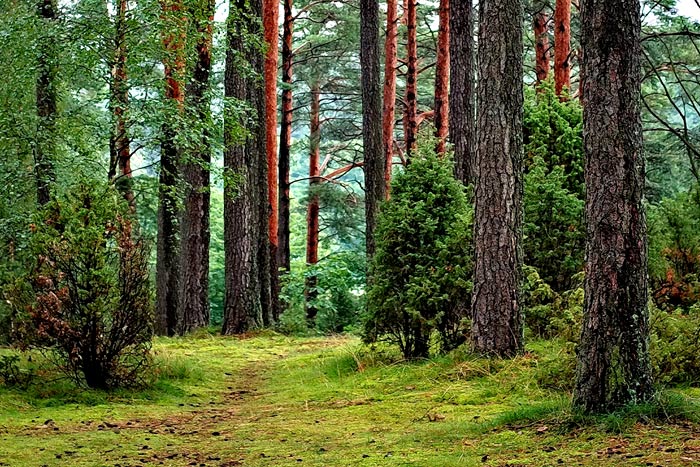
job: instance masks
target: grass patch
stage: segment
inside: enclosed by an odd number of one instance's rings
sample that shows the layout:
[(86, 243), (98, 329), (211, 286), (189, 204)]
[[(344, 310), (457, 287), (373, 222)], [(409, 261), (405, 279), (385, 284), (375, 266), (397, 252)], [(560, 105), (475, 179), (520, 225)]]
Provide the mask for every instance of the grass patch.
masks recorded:
[(691, 388), (664, 393), (663, 405), (636, 408), (607, 417), (578, 418), (569, 410), (569, 393), (540, 383), (543, 366), (552, 365), (561, 348), (555, 343), (534, 343), (525, 355), (512, 360), (486, 360), (461, 352), (417, 362), (403, 362), (392, 348), (366, 347), (354, 338), (297, 338), (268, 333), (237, 339), (202, 333), (184, 338), (157, 340), (154, 344), (156, 370), (152, 386), (140, 390), (103, 392), (81, 389), (64, 380), (25, 391), (0, 387), (0, 464), (22, 467), (41, 465), (55, 466), (196, 465), (209, 467), (254, 466), (372, 466), (459, 467), (551, 466), (688, 465), (700, 460), (700, 440), (698, 423), (698, 391)]

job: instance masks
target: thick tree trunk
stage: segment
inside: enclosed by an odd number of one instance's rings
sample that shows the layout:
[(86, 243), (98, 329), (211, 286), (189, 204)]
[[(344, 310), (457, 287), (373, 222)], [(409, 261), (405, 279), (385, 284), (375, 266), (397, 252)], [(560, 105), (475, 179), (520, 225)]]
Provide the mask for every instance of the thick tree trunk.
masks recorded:
[(40, 206), (48, 203), (51, 197), (52, 185), (55, 181), (54, 163), (56, 147), (57, 85), (57, 63), (58, 57), (55, 33), (58, 16), (57, 0), (39, 0), (38, 11), (42, 26), (42, 36), (39, 41), (41, 45), (37, 64), (38, 72), (36, 87), (36, 101), (38, 121), (37, 128), (37, 138), (34, 150), (34, 170), (37, 187), (37, 201)]
[(474, 287), (472, 307), (472, 345), (478, 353), (511, 357), (522, 349), (523, 326), (520, 302), (520, 271), (522, 264), (521, 238), (522, 234), (522, 170), (523, 148), (522, 122), (523, 104), (522, 77), (522, 5), (520, 0), (482, 0), (480, 4), (478, 110), (478, 143), (476, 167), (474, 231), (475, 257)]
[(279, 221), (278, 198), (278, 165), (277, 142), (277, 85), (278, 43), (279, 36), (278, 32), (279, 0), (263, 0), (263, 34), (267, 48), (264, 66), (265, 92), (265, 109), (266, 143), (268, 175), (268, 198), (270, 205), (268, 230), (270, 249), (271, 308), (274, 321), (279, 317), (279, 283), (277, 257)]
[(383, 141), (385, 157), (385, 195), (389, 195), (392, 172), (394, 145), (395, 108), (396, 98), (396, 83), (398, 60), (397, 52), (398, 40), (398, 0), (387, 0), (387, 27), (385, 43), (385, 66), (383, 96)]
[[(311, 87), (311, 94), (309, 152), (309, 198), (307, 210), (307, 231), (306, 254), (306, 266), (313, 268), (318, 262), (319, 230), (319, 200), (317, 189), (320, 183), (320, 141), (321, 137), (320, 126), (320, 88), (316, 82)], [(313, 327), (317, 313), (317, 309), (313, 304), (317, 296), (316, 290), (317, 278), (314, 274), (307, 274), (305, 282), (305, 298), (307, 322)]]
[(435, 116), (434, 120), (435, 126), (435, 134), (438, 139), (438, 144), (436, 150), (439, 155), (445, 152), (449, 126), (449, 101), (450, 59), (450, 0), (440, 0), (439, 11), (439, 26), (437, 42), (437, 52), (435, 84)]
[(214, 0), (200, 0), (192, 8), (192, 16), (195, 24), (193, 29), (197, 32), (196, 59), (192, 77), (187, 89), (191, 125), (195, 130), (191, 153), (187, 154), (182, 165), (182, 173), (186, 186), (184, 209), (181, 225), (181, 274), (182, 290), (180, 305), (182, 315), (179, 330), (184, 333), (202, 327), (208, 326), (210, 313), (209, 298), (209, 255), (210, 233), (210, 175), (211, 153), (209, 125), (210, 121), (210, 100), (207, 96), (211, 70), (212, 46), (212, 28), (215, 4)]
[[(266, 127), (262, 119), (252, 118), (258, 125), (250, 129), (248, 122), (252, 117), (265, 115), (265, 98), (263, 86), (257, 77), (241, 73), (238, 64), (242, 56), (259, 76), (264, 75), (264, 60), (258, 50), (246, 40), (247, 34), (261, 33), (259, 20), (262, 14), (262, 0), (231, 0), (230, 5), (230, 19), (228, 23), (228, 43), (224, 84), (225, 96), (247, 102), (256, 116), (236, 114), (237, 109), (226, 110), (224, 168), (228, 176), (225, 188), (224, 215), (225, 263), (225, 288), (223, 334), (238, 334), (263, 325), (271, 319), (270, 300), (269, 214), (266, 145)], [(238, 141), (239, 127), (248, 128), (248, 133), (243, 144)]]
[(449, 136), (454, 148), (455, 176), (465, 184), (471, 183), (473, 179), (473, 171), (476, 129), (475, 114), (475, 82), (473, 24), (473, 8), (471, 0), (452, 0), (450, 7), (450, 82), (449, 105)]
[(407, 28), (407, 73), (406, 78), (405, 101), (406, 108), (404, 117), (405, 149), (406, 157), (410, 160), (411, 155), (415, 142), (418, 126), (417, 117), (417, 64), (418, 60), (417, 55), (417, 0), (406, 0), (408, 1), (406, 14)]
[(362, 91), (362, 116), (365, 190), (366, 238), (367, 259), (371, 258), (374, 252), (374, 232), (380, 203), (385, 197), (385, 177), (386, 163), (382, 140), (382, 92), (380, 80), (379, 25), (379, 11), (378, 0), (360, 0), (360, 56)]
[(182, 85), (185, 73), (185, 63), (184, 50), (186, 29), (182, 19), (183, 6), (180, 0), (161, 0), (162, 17), (168, 29), (163, 36), (164, 53), (165, 101), (168, 109), (163, 129), (160, 167), (156, 275), (156, 332), (172, 337), (177, 331), (179, 315), (180, 261), (179, 226), (179, 192), (178, 188), (179, 173), (178, 169), (180, 152), (176, 142), (176, 136), (179, 130), (177, 123), (184, 108), (184, 92)]
[[(555, 55), (554, 64), (555, 90), (557, 95), (562, 99), (563, 89), (570, 89), (570, 63), (569, 63), (571, 44), (571, 33), (570, 29), (571, 9), (571, 0), (556, 0), (554, 16), (554, 39)], [(610, 14), (616, 15), (618, 13), (610, 10)]]
[(652, 396), (651, 370), (648, 350), (649, 336), (646, 231), (643, 203), (644, 169), (640, 107), (641, 85), (640, 7), (639, 0), (582, 0), (581, 5), (582, 18), (584, 130), (587, 238), (586, 251), (584, 320), (578, 356), (577, 381), (573, 403), (588, 412), (606, 411), (625, 404), (646, 401)]
[(110, 136), (110, 164), (108, 178), (114, 181), (132, 208), (135, 208), (135, 201), (131, 183), (132, 174), (130, 164), (131, 155), (127, 124), (127, 114), (129, 106), (127, 63), (126, 34), (127, 30), (127, 14), (128, 4), (127, 0), (118, 0), (114, 25), (114, 55), (111, 72), (112, 76), (110, 98), (110, 107), (112, 115), (112, 132)]
[(535, 66), (536, 70), (537, 88), (539, 89), (541, 83), (548, 79), (550, 68), (550, 49), (548, 31), (548, 24), (549, 18), (547, 14), (544, 10), (544, 5), (542, 5), (539, 10), (533, 14), (533, 25), (536, 44), (535, 52), (536, 56), (536, 61)]
[(292, 97), (293, 25), (293, 0), (284, 0), (284, 14), (282, 52), (282, 81), (284, 85), (282, 92), (282, 119), (280, 131), (279, 170), (279, 215), (277, 266), (287, 273), (290, 269), (290, 161), (292, 138), (293, 104)]

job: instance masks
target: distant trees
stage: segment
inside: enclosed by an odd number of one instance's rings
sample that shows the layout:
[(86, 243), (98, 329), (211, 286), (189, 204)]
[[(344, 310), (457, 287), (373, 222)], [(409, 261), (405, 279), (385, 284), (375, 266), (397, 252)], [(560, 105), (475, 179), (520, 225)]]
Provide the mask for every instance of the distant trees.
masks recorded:
[(522, 121), (523, 107), (522, 74), (522, 3), (518, 0), (483, 0), (480, 2), (478, 104), (477, 112), (478, 142), (476, 157), (474, 232), (475, 264), (472, 309), (472, 346), (477, 352), (503, 356), (512, 356), (521, 350), (523, 345), (522, 311), (519, 297), (522, 260), (521, 238), (522, 234), (522, 196), (523, 184), (522, 173), (523, 151)]
[(639, 0), (582, 0), (582, 11), (584, 142), (586, 161), (586, 214), (587, 228), (584, 321), (578, 357), (577, 377), (574, 404), (589, 412), (605, 411), (624, 404), (646, 401), (653, 395), (649, 354), (649, 333), (646, 230), (644, 209), (642, 202), (644, 187), (644, 157), (642, 152), (640, 39), (641, 29)]

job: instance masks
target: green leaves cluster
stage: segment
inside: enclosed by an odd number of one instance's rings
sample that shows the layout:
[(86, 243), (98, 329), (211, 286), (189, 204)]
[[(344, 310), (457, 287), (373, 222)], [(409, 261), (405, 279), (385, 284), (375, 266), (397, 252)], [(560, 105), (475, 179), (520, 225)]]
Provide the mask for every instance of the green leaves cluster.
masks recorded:
[(470, 299), (472, 266), (471, 235), (472, 211), (463, 187), (452, 175), (452, 163), (448, 158), (441, 159), (434, 152), (435, 140), (423, 136), (416, 155), (404, 172), (397, 175), (392, 183), (390, 200), (383, 204), (376, 229), (376, 252), (371, 265), (368, 295), (368, 318), (365, 325), (365, 336), (367, 341), (386, 340), (399, 346), (406, 359), (428, 357), (432, 332), (438, 331), (441, 350), (450, 350), (464, 341), (463, 322)]

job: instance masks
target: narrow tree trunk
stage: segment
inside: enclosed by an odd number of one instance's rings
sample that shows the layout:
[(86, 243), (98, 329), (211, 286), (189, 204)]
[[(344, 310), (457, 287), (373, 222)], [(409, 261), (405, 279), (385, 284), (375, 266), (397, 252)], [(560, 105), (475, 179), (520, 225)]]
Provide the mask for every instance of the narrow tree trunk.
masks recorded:
[(184, 209), (180, 229), (182, 251), (180, 265), (182, 288), (180, 300), (181, 313), (180, 332), (185, 333), (198, 328), (208, 326), (210, 313), (209, 298), (210, 192), (210, 177), (211, 151), (209, 126), (211, 122), (210, 109), (210, 100), (207, 96), (211, 70), (212, 46), (212, 27), (215, 5), (214, 0), (200, 0), (192, 7), (193, 29), (197, 32), (196, 59), (191, 80), (187, 86), (188, 111), (193, 132), (192, 151), (186, 155), (182, 165), (182, 173), (186, 186)]
[(126, 47), (127, 15), (128, 4), (127, 0), (118, 0), (114, 25), (114, 56), (112, 66), (112, 77), (110, 97), (110, 107), (112, 114), (112, 132), (110, 136), (110, 156), (109, 179), (116, 181), (116, 184), (133, 210), (135, 201), (131, 181), (132, 174), (130, 164), (131, 155), (127, 124), (127, 114), (129, 107), (129, 93), (127, 69), (127, 51)]
[(178, 125), (184, 106), (184, 94), (182, 83), (185, 73), (184, 47), (185, 43), (185, 26), (182, 19), (183, 6), (180, 0), (161, 0), (162, 17), (166, 27), (166, 31), (163, 36), (164, 51), (165, 101), (167, 108), (161, 144), (161, 159), (160, 164), (156, 278), (156, 310), (157, 316), (156, 329), (158, 333), (173, 336), (177, 331), (179, 312), (180, 264), (178, 187), (179, 173), (178, 169), (180, 152), (175, 140), (179, 130)]
[(439, 26), (437, 42), (437, 52), (435, 84), (435, 116), (434, 120), (435, 124), (435, 133), (438, 140), (438, 144), (436, 150), (439, 155), (445, 153), (445, 146), (448, 134), (449, 124), (449, 106), (450, 52), (449, 44), (450, 42), (450, 0), (440, 0), (439, 11)]
[[(560, 99), (563, 99), (563, 89), (570, 89), (570, 65), (569, 60), (570, 56), (571, 40), (570, 22), (571, 14), (571, 0), (556, 0), (554, 16), (554, 37), (555, 57), (554, 62), (555, 90)], [(618, 14), (610, 9), (610, 14)]]
[(522, 349), (522, 311), (520, 305), (520, 271), (522, 263), (521, 239), (522, 235), (522, 170), (523, 148), (522, 123), (523, 103), (522, 80), (522, 5), (520, 0), (481, 0), (480, 5), (478, 107), (478, 143), (476, 167), (474, 230), (475, 256), (474, 288), (472, 307), (472, 344), (476, 351), (485, 354), (511, 357)]
[(607, 411), (626, 404), (647, 401), (653, 394), (648, 344), (649, 336), (646, 231), (643, 203), (644, 171), (640, 106), (641, 87), (640, 0), (585, 0), (581, 2), (583, 61), (584, 136), (587, 228), (584, 319), (578, 357), (577, 380), (573, 403), (588, 412)]
[[(277, 319), (280, 313), (279, 304), (279, 277), (277, 259), (279, 221), (278, 198), (278, 165), (277, 142), (277, 76), (278, 54), (278, 36), (279, 0), (263, 0), (263, 34), (267, 48), (264, 66), (265, 92), (265, 109), (266, 143), (268, 175), (268, 198), (270, 205), (268, 225), (268, 231), (270, 247), (271, 310), (273, 320)], [(265, 322), (267, 326), (273, 322)]]
[(386, 163), (382, 140), (382, 93), (380, 81), (379, 26), (379, 13), (378, 0), (360, 0), (360, 56), (362, 91), (363, 124), (363, 143), (365, 186), (366, 239), (367, 257), (371, 258), (374, 252), (374, 231), (380, 203), (385, 197), (385, 177)]
[[(259, 52), (246, 38), (248, 34), (258, 34), (262, 33), (259, 22), (262, 14), (262, 0), (231, 0), (230, 5), (230, 18), (227, 31), (228, 41), (224, 84), (225, 96), (247, 102), (256, 115), (242, 115), (239, 110), (230, 108), (226, 110), (224, 168), (227, 175), (224, 205), (225, 286), (223, 334), (238, 334), (263, 325), (270, 316), (270, 281), (269, 214), (266, 145), (266, 126), (259, 116), (265, 115), (265, 93), (259, 77), (264, 75), (264, 60)], [(238, 64), (242, 57), (259, 76), (242, 73)], [(244, 127), (249, 130), (244, 143), (239, 142), (236, 128)], [(260, 122), (257, 126), (250, 128), (249, 120)]]
[(417, 8), (417, 0), (408, 0), (406, 17), (407, 19), (407, 68), (405, 98), (405, 103), (406, 107), (404, 119), (405, 147), (406, 157), (410, 160), (412, 150), (414, 146), (418, 127), (417, 122), (417, 18), (416, 12)]
[[(312, 268), (318, 263), (319, 229), (319, 200), (317, 189), (320, 183), (320, 140), (321, 136), (320, 129), (320, 89), (317, 82), (311, 86), (311, 96), (309, 150), (309, 200), (307, 210), (307, 228), (306, 261), (307, 267)], [(314, 274), (307, 274), (305, 282), (305, 297), (307, 322), (313, 327), (317, 313), (317, 309), (313, 303), (317, 296), (316, 290), (317, 278)]]
[(471, 0), (452, 0), (450, 19), (450, 65), (449, 124), (450, 140), (454, 146), (455, 176), (465, 184), (471, 183), (473, 179), (473, 171), (476, 129), (475, 114), (475, 84), (473, 22), (473, 8)]
[(57, 62), (58, 58), (55, 32), (58, 16), (57, 0), (39, 0), (38, 11), (42, 26), (42, 35), (40, 39), (40, 48), (37, 66), (38, 70), (38, 76), (36, 86), (36, 101), (38, 121), (37, 130), (37, 139), (34, 151), (34, 170), (37, 187), (37, 201), (39, 205), (45, 205), (50, 201), (52, 188), (55, 178), (54, 164), (56, 148), (57, 84)]
[(292, 138), (293, 106), (292, 96), (293, 26), (293, 0), (284, 0), (284, 14), (282, 52), (282, 81), (284, 85), (282, 92), (282, 119), (280, 131), (279, 170), (279, 216), (277, 265), (284, 272), (290, 272), (290, 161)]
[(550, 50), (548, 31), (547, 25), (549, 20), (547, 13), (544, 10), (544, 5), (542, 5), (539, 10), (534, 13), (533, 18), (533, 25), (536, 44), (535, 52), (536, 56), (536, 85), (539, 91), (541, 83), (548, 79), (550, 68)]
[(396, 91), (396, 81), (398, 61), (397, 53), (398, 37), (398, 0), (387, 0), (387, 27), (385, 43), (385, 66), (383, 96), (383, 140), (385, 155), (386, 166), (385, 173), (385, 192), (387, 196), (389, 195), (392, 172), (394, 137), (395, 113)]

